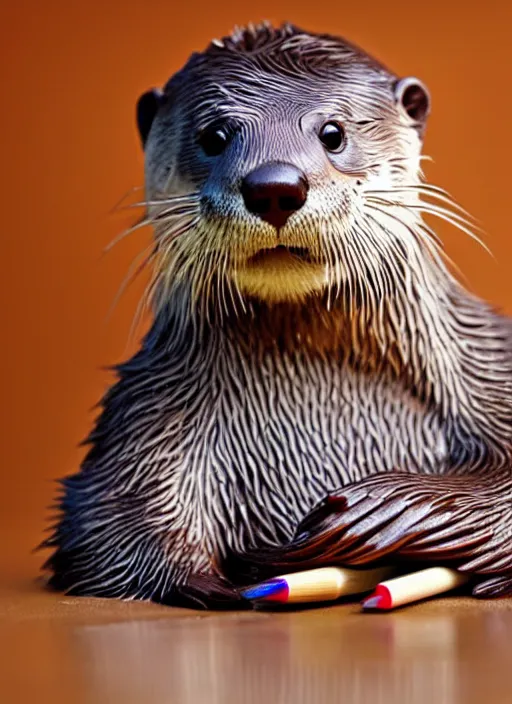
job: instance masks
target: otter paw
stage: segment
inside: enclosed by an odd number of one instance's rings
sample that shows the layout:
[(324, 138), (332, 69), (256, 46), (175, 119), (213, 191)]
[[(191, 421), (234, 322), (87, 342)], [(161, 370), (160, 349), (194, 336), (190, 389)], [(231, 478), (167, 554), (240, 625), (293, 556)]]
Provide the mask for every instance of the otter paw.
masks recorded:
[(218, 575), (213, 574), (191, 574), (183, 585), (174, 588), (167, 599), (163, 599), (162, 602), (175, 606), (204, 610), (238, 610), (251, 608), (251, 604), (240, 596), (235, 587)]
[(510, 502), (504, 501), (495, 490), (495, 485), (478, 478), (465, 476), (417, 475), (394, 472), (374, 476), (329, 496), (302, 521), (293, 540), (287, 545), (265, 548), (232, 558), (227, 568), (232, 579), (238, 583), (242, 579), (250, 583), (281, 573), (308, 569), (328, 565), (360, 566), (378, 562), (408, 562), (444, 564), (490, 579), (475, 588), (475, 595), (490, 596), (506, 591), (512, 579), (511, 512)]
[(480, 598), (497, 598), (512, 597), (512, 575), (507, 575), (509, 576), (496, 577), (491, 578), (477, 584), (472, 591), (473, 596)]

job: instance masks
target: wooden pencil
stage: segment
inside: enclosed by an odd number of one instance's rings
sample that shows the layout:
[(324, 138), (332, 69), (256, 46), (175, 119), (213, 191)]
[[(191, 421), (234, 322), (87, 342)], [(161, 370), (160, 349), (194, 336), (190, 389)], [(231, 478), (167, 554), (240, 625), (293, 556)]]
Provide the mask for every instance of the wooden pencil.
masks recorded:
[(360, 570), (332, 567), (325, 567), (300, 572), (282, 575), (254, 586), (241, 590), (241, 595), (247, 599), (259, 602), (273, 602), (285, 604), (327, 602), (336, 600), (343, 596), (359, 594), (370, 591), (383, 579), (392, 575), (394, 570), (388, 567)]
[(363, 610), (389, 610), (450, 591), (466, 583), (470, 579), (467, 575), (445, 567), (433, 567), (411, 573), (379, 583), (372, 594), (362, 601)]

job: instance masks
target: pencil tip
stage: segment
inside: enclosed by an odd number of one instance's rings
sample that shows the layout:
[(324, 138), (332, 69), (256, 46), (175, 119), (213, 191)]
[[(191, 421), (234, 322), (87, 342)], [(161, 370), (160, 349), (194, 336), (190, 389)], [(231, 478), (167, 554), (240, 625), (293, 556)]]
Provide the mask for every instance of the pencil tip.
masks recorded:
[(388, 588), (384, 584), (379, 584), (371, 595), (362, 601), (361, 605), (364, 610), (378, 609), (381, 610), (387, 610), (393, 608), (393, 602), (391, 594)]
[(376, 609), (380, 608), (380, 604), (382, 600), (383, 599), (379, 596), (372, 596), (367, 598), (362, 601), (362, 605), (363, 609)]
[(240, 592), (243, 598), (250, 600), (273, 600), (279, 596), (283, 596), (285, 602), (288, 590), (288, 585), (285, 579), (276, 578), (242, 590)]

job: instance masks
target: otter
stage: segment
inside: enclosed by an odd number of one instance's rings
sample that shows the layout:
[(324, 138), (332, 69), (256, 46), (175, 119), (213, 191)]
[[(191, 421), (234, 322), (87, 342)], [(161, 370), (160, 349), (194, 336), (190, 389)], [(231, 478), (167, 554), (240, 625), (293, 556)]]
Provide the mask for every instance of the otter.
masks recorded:
[(359, 48), (341, 38), (265, 23), (240, 29), (193, 55), (162, 89), (147, 91), (137, 102), (137, 123), (145, 156), (145, 214), (154, 229), (153, 276), (148, 292), (153, 312), (151, 326), (134, 357), (117, 367), (117, 380), (106, 394), (80, 470), (62, 481), (57, 522), (49, 539), (49, 585), (70, 594), (145, 599), (200, 608), (237, 608), (243, 606), (237, 587), (267, 575), (328, 564), (360, 567), (380, 562), (449, 564), (471, 575), (472, 594), (481, 597), (512, 595), (512, 321), (466, 290), (453, 274), (425, 214), (431, 213), (467, 230), (466, 218), (443, 190), (427, 183), (421, 169), (423, 139), (431, 104), (427, 88), (416, 77), (400, 78)]

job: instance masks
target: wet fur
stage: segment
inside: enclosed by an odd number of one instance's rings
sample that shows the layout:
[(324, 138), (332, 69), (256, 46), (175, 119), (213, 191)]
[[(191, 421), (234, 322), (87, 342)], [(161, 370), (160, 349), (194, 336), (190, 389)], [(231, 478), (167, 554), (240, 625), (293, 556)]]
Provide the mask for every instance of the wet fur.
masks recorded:
[[(145, 136), (148, 221), (155, 226), (154, 278), (148, 294), (155, 308), (154, 323), (139, 352), (118, 369), (118, 380), (105, 397), (101, 414), (89, 440), (90, 450), (79, 472), (64, 480), (57, 526), (47, 545), (54, 550), (47, 564), (53, 587), (77, 594), (151, 599), (165, 603), (217, 608), (241, 606), (234, 585), (281, 571), (328, 563), (361, 565), (383, 558), (452, 564), (475, 575), (474, 595), (495, 597), (512, 591), (512, 323), (463, 289), (447, 271), (433, 233), (420, 218), (429, 211), (468, 230), (468, 222), (448, 205), (444, 194), (421, 183), (420, 152), (424, 121), (409, 120), (396, 103), (397, 77), (357, 48), (337, 38), (309, 35), (287, 25), (278, 29), (265, 26), (240, 31), (193, 57), (158, 96), (158, 114)], [(243, 279), (248, 260), (262, 249), (277, 246), (275, 229), (247, 216), (236, 192), (240, 177), (258, 163), (278, 158), (295, 163), (306, 171), (312, 185), (309, 210), (297, 213), (279, 234), (279, 245), (309, 248), (312, 267), (303, 262), (297, 287), (288, 268)], [(329, 162), (315, 141), (314, 130), (297, 131), (294, 118), (299, 109), (307, 116), (316, 103), (342, 114), (351, 141), (349, 150)], [(224, 160), (206, 161), (185, 128), (193, 114), (195, 130), (220, 117), (238, 124), (231, 151)]]

